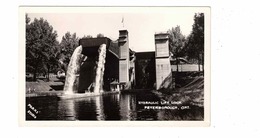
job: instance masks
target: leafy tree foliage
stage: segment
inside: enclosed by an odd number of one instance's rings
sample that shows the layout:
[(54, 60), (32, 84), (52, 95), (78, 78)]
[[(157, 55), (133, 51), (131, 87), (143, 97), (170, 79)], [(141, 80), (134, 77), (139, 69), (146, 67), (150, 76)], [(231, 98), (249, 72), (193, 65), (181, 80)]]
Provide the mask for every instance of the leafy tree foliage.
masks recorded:
[(192, 33), (188, 36), (187, 47), (187, 53), (189, 58), (197, 59), (199, 68), (200, 71), (200, 65), (201, 63), (204, 69), (204, 13), (196, 13), (194, 16), (194, 23), (192, 27)]
[(51, 70), (53, 70), (54, 67), (56, 63), (56, 59), (54, 51), (58, 51), (55, 49), (58, 47), (56, 47), (58, 43), (56, 39), (57, 35), (56, 31), (54, 31), (52, 26), (45, 20), (43, 18), (37, 19), (35, 18), (33, 22), (30, 23), (30, 19), (26, 13), (26, 71), (29, 72), (33, 73), (33, 77), (34, 81), (36, 80), (36, 76), (38, 73), (42, 73), (48, 75)]
[(98, 35), (97, 33), (97, 38), (105, 37), (104, 36), (104, 34), (99, 33)]
[(178, 72), (178, 65), (179, 63), (178, 58), (184, 56), (185, 54), (183, 48), (184, 50), (184, 46), (186, 39), (185, 41), (185, 37), (181, 32), (180, 26), (176, 26), (175, 28), (173, 27), (172, 29), (168, 30), (169, 38), (169, 40), (170, 50), (173, 55), (176, 59), (177, 70)]
[(77, 46), (79, 46), (78, 42), (79, 40), (79, 39), (76, 35), (76, 33), (71, 34), (70, 32), (67, 32), (62, 38), (60, 45), (60, 61), (62, 65), (61, 66), (62, 69), (66, 72), (68, 64), (69, 64), (70, 60), (71, 57), (73, 53)]
[(94, 38), (90, 35), (87, 35), (86, 37), (85, 35), (81, 38)]

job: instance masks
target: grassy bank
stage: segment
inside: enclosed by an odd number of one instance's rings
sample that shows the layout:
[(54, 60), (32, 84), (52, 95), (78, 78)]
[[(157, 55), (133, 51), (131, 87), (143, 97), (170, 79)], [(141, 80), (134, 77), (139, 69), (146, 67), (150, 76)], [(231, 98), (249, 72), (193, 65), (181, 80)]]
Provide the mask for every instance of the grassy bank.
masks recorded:
[(196, 76), (198, 77), (194, 77), (194, 79), (189, 83), (183, 87), (174, 90), (170, 90), (154, 91), (155, 95), (156, 93), (162, 100), (169, 101), (179, 101), (183, 104), (196, 105), (194, 106), (204, 107), (204, 77), (202, 76)]
[(61, 80), (55, 77), (50, 77), (49, 81), (48, 82), (46, 78), (40, 77), (42, 78), (37, 78), (37, 81), (26, 81), (26, 88), (25, 93), (26, 91), (26, 97), (39, 97), (50, 96), (54, 96), (61, 95), (64, 84), (63, 80)]

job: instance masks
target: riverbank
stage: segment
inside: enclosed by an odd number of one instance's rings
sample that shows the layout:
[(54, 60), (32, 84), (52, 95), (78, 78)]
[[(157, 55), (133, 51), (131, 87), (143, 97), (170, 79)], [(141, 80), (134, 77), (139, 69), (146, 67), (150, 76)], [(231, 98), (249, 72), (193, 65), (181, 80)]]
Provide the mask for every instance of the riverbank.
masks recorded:
[(42, 97), (53, 96), (57, 97), (63, 95), (63, 91), (40, 91), (42, 92), (38, 92), (26, 93), (26, 97), (30, 98), (33, 97)]
[(187, 104), (196, 106), (200, 107), (204, 107), (204, 77), (202, 76), (198, 76), (192, 81), (188, 84), (181, 88), (175, 90), (169, 91), (151, 91), (163, 100), (168, 101), (177, 101), (182, 103), (183, 105)]
[(36, 80), (38, 81), (26, 81), (26, 87), (25, 94), (26, 92), (26, 97), (36, 97), (53, 96), (59, 96), (63, 94), (63, 90), (62, 92), (64, 86), (64, 82), (62, 80), (55, 78), (57, 77), (52, 77), (48, 80), (50, 81), (45, 81), (47, 80), (40, 78)]

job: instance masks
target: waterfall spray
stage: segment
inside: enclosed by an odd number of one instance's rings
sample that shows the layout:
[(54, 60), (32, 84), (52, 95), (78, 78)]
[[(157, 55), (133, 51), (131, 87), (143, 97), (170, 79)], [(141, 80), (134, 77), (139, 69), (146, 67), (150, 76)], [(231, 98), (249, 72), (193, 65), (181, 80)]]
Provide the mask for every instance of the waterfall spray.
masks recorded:
[(97, 94), (102, 92), (103, 90), (103, 78), (105, 67), (106, 50), (106, 45), (104, 44), (102, 44), (99, 48), (99, 57), (97, 65), (96, 73), (96, 77), (94, 83), (95, 81), (94, 86), (94, 93), (96, 93)]
[(79, 72), (81, 63), (80, 65), (80, 60), (82, 56), (81, 51), (82, 53), (82, 46), (78, 46), (74, 51), (71, 57), (67, 70), (66, 78), (64, 88), (64, 93), (67, 94), (73, 94), (76, 90), (77, 92), (77, 88), (74, 87), (79, 85), (75, 84), (76, 82), (77, 84), (77, 79)]

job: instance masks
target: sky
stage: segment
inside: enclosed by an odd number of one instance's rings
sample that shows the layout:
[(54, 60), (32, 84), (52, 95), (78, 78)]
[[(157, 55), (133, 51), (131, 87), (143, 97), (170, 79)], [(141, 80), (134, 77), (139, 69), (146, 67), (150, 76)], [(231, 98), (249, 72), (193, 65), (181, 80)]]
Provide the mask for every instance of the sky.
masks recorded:
[(195, 13), (203, 12), (203, 8), (189, 7), (162, 7), (158, 8), (154, 7), (126, 7), (122, 8), (114, 7), (104, 7), (100, 8), (88, 7), (87, 8), (61, 9), (57, 8), (45, 9), (35, 9), (27, 11), (28, 15), (31, 19), (32, 22), (34, 18), (42, 18), (48, 21), (51, 26), (57, 31), (58, 37), (58, 41), (61, 41), (62, 36), (67, 32), (76, 33), (79, 38), (84, 36), (91, 35), (94, 37), (99, 33), (103, 34), (107, 37), (113, 40), (117, 39), (119, 35), (119, 30), (124, 29), (128, 30), (129, 34), (129, 47), (136, 52), (151, 51), (155, 51), (154, 40), (154, 34), (157, 32), (165, 32), (169, 29), (178, 25), (179, 25), (183, 34), (187, 36), (191, 33), (192, 29), (193, 20)]

